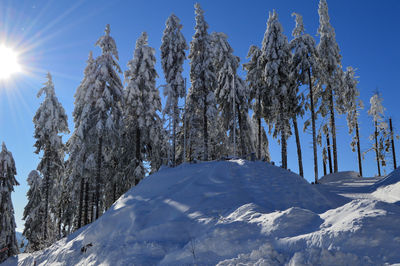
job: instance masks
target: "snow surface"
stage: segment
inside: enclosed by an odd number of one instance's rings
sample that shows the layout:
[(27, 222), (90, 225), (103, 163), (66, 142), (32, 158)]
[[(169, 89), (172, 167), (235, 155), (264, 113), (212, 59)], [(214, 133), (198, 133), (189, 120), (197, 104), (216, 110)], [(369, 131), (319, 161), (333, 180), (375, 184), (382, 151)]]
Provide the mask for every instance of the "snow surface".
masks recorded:
[[(235, 160), (186, 164), (173, 168), (166, 168), (146, 178), (125, 194), (104, 214), (95, 222), (81, 229), (44, 250), (30, 254), (22, 254), (6, 261), (4, 265), (33, 265), (35, 260), (38, 265), (185, 265), (189, 264), (206, 265), (372, 265), (400, 263), (400, 207), (398, 203), (400, 187), (400, 171), (396, 171), (387, 177), (389, 185), (377, 179), (368, 179), (360, 186), (362, 179), (349, 172), (335, 174), (337, 178), (325, 177), (321, 185), (311, 185), (298, 175), (267, 163)], [(90, 243), (85, 253), (80, 248)]]

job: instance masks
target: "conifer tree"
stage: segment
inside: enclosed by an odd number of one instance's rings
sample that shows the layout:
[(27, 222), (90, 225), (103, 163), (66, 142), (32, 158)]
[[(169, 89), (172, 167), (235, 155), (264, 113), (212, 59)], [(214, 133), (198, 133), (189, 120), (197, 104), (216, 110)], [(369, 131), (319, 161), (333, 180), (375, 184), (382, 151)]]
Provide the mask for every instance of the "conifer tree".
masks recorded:
[[(105, 35), (100, 37), (95, 44), (102, 49), (102, 54), (95, 59), (94, 85), (86, 94), (86, 99), (90, 99), (87, 113), (88, 119), (94, 122), (89, 128), (88, 125), (85, 129), (90, 132), (92, 141), (96, 143), (96, 151), (91, 151), (86, 160), (87, 167), (93, 169), (95, 163), (96, 178), (95, 183), (95, 194), (93, 198), (93, 203), (95, 211), (94, 219), (98, 218), (104, 208), (111, 205), (109, 194), (117, 175), (117, 169), (114, 165), (114, 160), (118, 155), (118, 150), (121, 143), (120, 136), (120, 130), (122, 126), (122, 108), (121, 104), (123, 91), (122, 83), (118, 74), (121, 70), (117, 62), (118, 58), (117, 48), (114, 40), (110, 35), (110, 26), (106, 24)], [(101, 176), (103, 172), (105, 176)]]
[(377, 91), (370, 99), (370, 108), (367, 113), (372, 117), (374, 124), (375, 129), (374, 134), (370, 135), (370, 139), (375, 141), (371, 149), (375, 151), (378, 171), (378, 176), (381, 176), (381, 165), (386, 167), (385, 152), (389, 151), (390, 145), (390, 134), (388, 130), (388, 126), (384, 119), (384, 111), (385, 109), (382, 104), (383, 99)]
[(336, 140), (335, 108), (334, 96), (341, 94), (341, 83), (342, 75), (340, 50), (336, 41), (334, 28), (331, 26), (328, 11), (327, 0), (320, 0), (318, 10), (320, 23), (318, 33), (320, 36), (320, 41), (317, 47), (318, 55), (319, 78), (318, 80), (319, 94), (322, 99), (319, 111), (324, 118), (329, 112), (330, 118), (330, 127), (332, 138), (334, 172), (338, 171), (337, 147)]
[(281, 143), (282, 167), (287, 169), (287, 139), (291, 134), (290, 121), (293, 116), (293, 101), (296, 101), (295, 91), (290, 83), (290, 67), (289, 67), (291, 55), (290, 54), (289, 45), (286, 37), (283, 33), (282, 27), (278, 20), (278, 16), (275, 10), (270, 14), (267, 24), (267, 29), (265, 33), (262, 45), (262, 59), (264, 67), (263, 77), (269, 90), (269, 91), (264, 97), (269, 98), (271, 103), (269, 116), (271, 114), (270, 122), (270, 126), (274, 126), (273, 137), (281, 136)]
[(42, 198), (42, 193), (41, 189), (42, 183), (42, 179), (37, 171), (33, 170), (28, 174), (27, 182), (30, 188), (27, 193), (28, 202), (24, 209), (23, 218), (25, 220), (25, 224), (23, 234), (28, 241), (28, 244), (25, 250), (27, 252), (31, 252), (39, 250), (45, 247), (45, 242), (43, 238), (44, 232), (43, 222), (44, 210), (44, 202)]
[(161, 120), (157, 112), (161, 112), (161, 102), (158, 89), (156, 87), (156, 79), (158, 76), (155, 69), (155, 49), (148, 46), (148, 37), (146, 32), (143, 32), (136, 42), (133, 59), (128, 62), (129, 69), (125, 72), (125, 80), (127, 84), (125, 91), (124, 98), (125, 107), (124, 112), (127, 142), (126, 144), (132, 152), (129, 157), (133, 164), (129, 166), (128, 170), (129, 180), (133, 181), (135, 186), (145, 175), (144, 161), (150, 162), (154, 172), (160, 165), (160, 159), (161, 129), (162, 129)]
[(14, 186), (20, 185), (15, 178), (16, 172), (15, 162), (13, 158), (12, 153), (8, 151), (4, 142), (2, 144), (2, 149), (0, 153), (0, 248), (3, 252), (0, 252), (0, 263), (4, 262), (7, 258), (18, 254), (18, 244), (16, 238), (15, 231), (16, 225), (14, 215), (14, 210), (11, 197), (11, 194), (14, 190)]
[(241, 156), (245, 155), (251, 151), (246, 145), (245, 137), (246, 125), (245, 121), (248, 110), (249, 89), (245, 83), (237, 74), (237, 69), (239, 66), (240, 61), (239, 57), (233, 55), (233, 50), (227, 40), (227, 36), (223, 33), (213, 33), (212, 36), (214, 51), (215, 69), (217, 77), (217, 84), (215, 94), (219, 110), (223, 119), (223, 126), (225, 131), (231, 130), (230, 131), (233, 135), (232, 140), (236, 143), (234, 139), (237, 131), (239, 133)]
[[(270, 105), (269, 99), (262, 96), (268, 93), (268, 90), (263, 77), (262, 53), (260, 49), (256, 46), (252, 45), (249, 49), (248, 53), (247, 58), (251, 58), (249, 62), (242, 65), (247, 72), (246, 79), (249, 89), (249, 102), (252, 103), (252, 107), (254, 114), (252, 118), (256, 120), (256, 124), (254, 127), (256, 130), (256, 139), (255, 143), (257, 143), (256, 155), (259, 160), (265, 157), (263, 155), (264, 146), (268, 148), (268, 140), (266, 134), (263, 138), (265, 131), (262, 126), (261, 120), (264, 118), (267, 123), (268, 119), (268, 115), (264, 116), (269, 113), (268, 108)], [(270, 156), (268, 151), (264, 154)]]
[(167, 84), (164, 93), (167, 98), (164, 113), (168, 114), (173, 119), (172, 126), (172, 165), (175, 166), (176, 154), (176, 133), (180, 115), (179, 117), (178, 99), (185, 96), (186, 89), (184, 80), (182, 76), (183, 68), (183, 63), (186, 58), (185, 52), (188, 48), (185, 38), (181, 32), (182, 26), (179, 19), (176, 15), (172, 14), (166, 21), (166, 27), (162, 38), (161, 53), (161, 62)]
[(214, 93), (216, 82), (216, 76), (213, 62), (212, 37), (207, 33), (208, 25), (204, 18), (204, 12), (198, 3), (195, 4), (196, 22), (195, 29), (196, 31), (190, 44), (190, 53), (188, 57), (190, 60), (190, 76), (192, 87), (191, 87), (188, 95), (191, 99), (189, 101), (195, 106), (190, 115), (199, 122), (201, 122), (201, 127), (191, 128), (194, 129), (203, 131), (197, 134), (203, 138), (203, 147), (200, 152), (198, 147), (194, 147), (199, 151), (195, 151), (199, 154), (201, 153), (203, 161), (207, 161), (209, 157), (209, 125), (214, 125), (217, 112), (216, 107), (216, 101)]
[[(35, 153), (43, 153), (42, 158), (37, 169), (43, 176), (42, 187), (42, 193), (44, 202), (44, 214), (43, 218), (44, 228), (44, 240), (49, 244), (53, 242), (57, 236), (57, 232), (54, 231), (53, 225), (61, 219), (59, 216), (60, 200), (60, 195), (62, 172), (63, 171), (65, 146), (62, 141), (61, 133), (69, 133), (67, 118), (65, 111), (55, 94), (54, 86), (51, 74), (47, 73), (47, 81), (44, 87), (40, 89), (37, 95), (38, 98), (45, 94), (45, 98), (38, 109), (33, 119), (35, 130), (34, 137), (36, 140), (34, 147), (36, 148)], [(52, 219), (57, 216), (57, 221)]]

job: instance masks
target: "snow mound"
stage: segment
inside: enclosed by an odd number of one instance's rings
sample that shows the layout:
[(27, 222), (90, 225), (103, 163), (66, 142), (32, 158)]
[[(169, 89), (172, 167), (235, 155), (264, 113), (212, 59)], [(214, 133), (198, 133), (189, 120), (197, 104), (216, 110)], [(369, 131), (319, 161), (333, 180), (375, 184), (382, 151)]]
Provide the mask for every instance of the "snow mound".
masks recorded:
[(400, 182), (400, 168), (398, 168), (389, 174), (384, 178), (374, 184), (371, 189), (374, 190), (379, 189), (377, 188), (390, 185)]
[(350, 171), (341, 171), (343, 172), (339, 172), (326, 175), (322, 177), (319, 181), (319, 183), (324, 184), (336, 184), (348, 181), (362, 179), (362, 178), (358, 172)]
[[(300, 176), (275, 166), (261, 162), (252, 162), (236, 159), (235, 160), (186, 164), (173, 168), (166, 168), (148, 177), (121, 197), (113, 206), (96, 221), (46, 249), (32, 254), (22, 254), (7, 261), (8, 265), (15, 265), (17, 259), (20, 265), (80, 265), (186, 265), (190, 264), (201, 265), (311, 265), (376, 265), (400, 262), (400, 236), (398, 226), (400, 222), (400, 206), (374, 199), (356, 199), (339, 205), (331, 200), (336, 199), (320, 188), (325, 185), (310, 185)], [(86, 245), (87, 251), (80, 251)]]

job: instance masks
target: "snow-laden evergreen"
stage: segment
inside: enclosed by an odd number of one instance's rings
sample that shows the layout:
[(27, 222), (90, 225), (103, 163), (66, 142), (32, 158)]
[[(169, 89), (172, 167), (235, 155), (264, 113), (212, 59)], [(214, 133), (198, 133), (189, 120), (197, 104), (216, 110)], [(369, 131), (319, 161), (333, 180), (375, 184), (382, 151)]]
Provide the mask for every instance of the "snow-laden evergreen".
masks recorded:
[(11, 197), (11, 194), (14, 190), (14, 186), (20, 185), (15, 178), (16, 172), (15, 162), (11, 152), (8, 151), (6, 146), (4, 142), (2, 144), (2, 149), (0, 153), (0, 263), (4, 262), (7, 258), (18, 254), (18, 244), (16, 238), (15, 231), (16, 225), (14, 215), (14, 210)]
[[(84, 76), (74, 95), (75, 100), (73, 113), (74, 125), (74, 130), (67, 143), (68, 152), (69, 156), (67, 162), (66, 180), (64, 188), (67, 193), (63, 218), (64, 225), (71, 227), (78, 228), (88, 223), (89, 211), (89, 195), (86, 195), (85, 186), (93, 190), (95, 182), (93, 175), (94, 169), (89, 167), (88, 162), (89, 155), (94, 153), (95, 140), (92, 133), (95, 129), (95, 122), (92, 118), (94, 114), (91, 113), (92, 104), (90, 97), (95, 85), (96, 69), (96, 65), (91, 51), (84, 72)], [(83, 199), (87, 197), (87, 201)]]
[[(256, 46), (252, 45), (249, 49), (247, 57), (251, 60), (242, 67), (247, 71), (246, 80), (248, 84), (249, 90), (249, 102), (252, 103), (253, 115), (253, 120), (256, 120), (256, 124), (254, 128), (256, 128), (256, 154), (258, 159), (262, 159), (265, 158), (269, 161), (268, 140), (262, 125), (262, 118), (267, 122), (269, 121), (269, 109), (270, 103), (269, 99), (262, 96), (268, 94), (268, 89), (265, 82), (263, 78), (263, 72), (264, 68), (262, 62), (262, 53), (260, 49)], [(265, 150), (265, 146), (267, 148), (266, 152), (262, 152)], [(263, 136), (265, 133), (265, 139)], [(268, 155), (266, 158), (264, 155)]]
[(298, 106), (296, 91), (291, 85), (290, 74), (290, 62), (291, 56), (287, 38), (283, 33), (283, 29), (278, 20), (278, 16), (275, 10), (268, 17), (267, 27), (262, 44), (261, 53), (262, 51), (262, 63), (264, 67), (263, 76), (269, 91), (262, 97), (269, 99), (270, 104), (268, 112), (270, 117), (269, 120), (270, 127), (274, 126), (273, 137), (281, 136), (280, 142), (282, 149), (281, 153), (282, 157), (282, 167), (287, 169), (287, 140), (291, 134), (290, 120), (292, 119), (294, 111), (293, 106)]
[[(246, 130), (246, 118), (248, 111), (249, 90), (247, 84), (241, 79), (237, 73), (237, 69), (241, 59), (233, 54), (233, 50), (227, 40), (227, 36), (223, 33), (213, 33), (211, 37), (213, 42), (214, 59), (215, 69), (217, 77), (217, 84), (215, 92), (215, 95), (222, 119), (222, 128), (226, 131), (230, 131), (230, 137), (233, 143), (230, 144), (231, 148), (230, 150), (242, 155), (243, 156), (253, 151), (252, 148), (246, 145), (246, 139), (249, 140), (251, 136), (244, 134), (250, 132)], [(236, 152), (239, 149), (235, 147), (240, 147), (240, 153)], [(240, 141), (236, 142), (238, 138)]]
[[(317, 54), (315, 41), (309, 34), (305, 34), (303, 19), (301, 15), (296, 13), (292, 13), (295, 17), (296, 25), (292, 33), (293, 39), (290, 43), (290, 48), (292, 51), (292, 56), (291, 61), (293, 85), (299, 91), (300, 86), (305, 85), (309, 85), (309, 93), (305, 105), (305, 109), (309, 109), (311, 113), (313, 147), (314, 163), (314, 172), (315, 182), (317, 182), (318, 176), (317, 142), (316, 135), (316, 128), (315, 123), (316, 121), (314, 101), (313, 82), (313, 75), (315, 75), (317, 71)], [(304, 111), (300, 104), (295, 110), (295, 115), (303, 115)], [(293, 118), (294, 126), (297, 122), (296, 118)], [(301, 166), (300, 160), (301, 156), (299, 156), (299, 163)], [(298, 147), (300, 147), (300, 143), (298, 141)], [(298, 155), (302, 155), (300, 151)], [(296, 133), (296, 139), (298, 138)]]
[(36, 170), (32, 170), (29, 174), (27, 180), (29, 187), (27, 194), (28, 202), (24, 209), (23, 218), (25, 222), (23, 234), (28, 241), (28, 244), (24, 252), (31, 252), (39, 250), (45, 247), (45, 242), (43, 238), (44, 234), (43, 218), (44, 216), (44, 199), (43, 201), (41, 186), (42, 188), (42, 179), (39, 174)]
[(62, 175), (64, 168), (64, 160), (65, 146), (62, 140), (62, 133), (69, 133), (67, 116), (63, 107), (56, 96), (51, 74), (47, 73), (47, 80), (44, 85), (39, 91), (37, 95), (39, 99), (44, 93), (45, 97), (33, 119), (35, 128), (34, 137), (36, 141), (34, 145), (36, 153), (41, 155), (41, 159), (36, 169), (43, 175), (42, 188), (42, 192), (44, 203), (44, 208), (43, 225), (44, 223), (43, 236), (44, 240), (49, 244), (56, 240), (60, 234), (60, 230), (55, 225), (60, 225), (61, 219), (60, 213), (62, 208), (61, 204), (62, 180)]
[(337, 102), (341, 101), (338, 106), (343, 109), (339, 110), (346, 115), (347, 123), (349, 131), (349, 135), (352, 135), (352, 140), (350, 144), (353, 152), (357, 150), (359, 166), (359, 172), (362, 177), (362, 166), (361, 161), (362, 161), (360, 144), (359, 129), (359, 124), (358, 119), (360, 115), (360, 109), (363, 109), (363, 102), (359, 98), (360, 93), (357, 87), (358, 82), (355, 75), (355, 70), (351, 67), (347, 67), (346, 71), (343, 77), (343, 92), (338, 98)]
[(370, 139), (374, 141), (374, 142), (370, 150), (374, 150), (376, 154), (376, 158), (378, 171), (378, 176), (381, 176), (381, 166), (386, 166), (386, 158), (385, 153), (389, 151), (390, 145), (390, 133), (388, 129), (388, 125), (385, 121), (384, 114), (385, 109), (382, 104), (383, 99), (377, 91), (370, 99), (370, 108), (368, 111), (368, 113), (372, 118), (374, 125), (374, 129), (375, 129), (374, 133), (370, 135)]
[(178, 106), (178, 99), (186, 96), (186, 91), (185, 82), (182, 76), (183, 68), (183, 64), (186, 58), (185, 50), (189, 48), (181, 31), (182, 27), (179, 18), (173, 14), (168, 17), (162, 39), (161, 52), (161, 62), (165, 77), (167, 83), (165, 87), (164, 94), (167, 97), (164, 112), (172, 118), (172, 156), (172, 165), (175, 166), (176, 154), (176, 133), (179, 122), (180, 114)]
[(126, 156), (128, 164), (125, 166), (126, 174), (126, 182), (132, 186), (137, 184), (145, 176), (146, 170), (144, 166), (145, 161), (150, 162), (151, 166), (151, 171), (155, 171), (161, 166), (162, 160), (161, 148), (160, 146), (162, 138), (162, 125), (161, 120), (158, 114), (161, 110), (161, 102), (158, 89), (156, 87), (156, 79), (158, 76), (155, 69), (156, 58), (155, 57), (155, 49), (149, 46), (147, 33), (143, 32), (136, 42), (133, 59), (128, 62), (128, 69), (125, 73), (125, 80), (127, 84), (125, 89), (124, 100), (125, 134), (125, 143), (127, 151)]
[(202, 148), (197, 145), (193, 147), (195, 153), (206, 162), (209, 158), (209, 128), (215, 127), (217, 110), (216, 109), (216, 101), (214, 91), (217, 79), (214, 66), (213, 55), (212, 39), (207, 30), (209, 26), (208, 25), (204, 18), (204, 12), (197, 2), (195, 5), (196, 22), (195, 29), (195, 33), (191, 42), (190, 43), (190, 53), (188, 57), (190, 60), (190, 77), (192, 85), (187, 96), (192, 108), (188, 108), (187, 110), (190, 121), (197, 123), (197, 125), (193, 125), (192, 130), (196, 133), (189, 136), (193, 139), (199, 137), (203, 139)]
[(320, 24), (318, 30), (318, 34), (320, 37), (320, 41), (317, 47), (318, 57), (318, 67), (320, 70), (318, 73), (318, 94), (321, 99), (321, 103), (318, 112), (324, 117), (328, 115), (330, 116), (329, 125), (332, 137), (334, 169), (334, 173), (338, 171), (337, 152), (336, 136), (335, 113), (335, 104), (334, 97), (342, 93), (341, 86), (342, 88), (341, 81), (343, 72), (341, 66), (341, 57), (339, 47), (336, 41), (335, 33), (334, 29), (330, 23), (330, 17), (329, 19), (327, 0), (320, 0), (318, 12)]

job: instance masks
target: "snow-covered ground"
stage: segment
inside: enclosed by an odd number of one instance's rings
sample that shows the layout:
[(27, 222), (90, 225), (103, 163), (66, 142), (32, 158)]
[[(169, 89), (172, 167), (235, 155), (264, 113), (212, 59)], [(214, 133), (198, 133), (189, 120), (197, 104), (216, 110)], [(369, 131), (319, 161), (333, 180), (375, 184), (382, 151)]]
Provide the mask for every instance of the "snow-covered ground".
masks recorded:
[[(238, 160), (183, 164), (173, 169), (164, 169), (148, 177), (124, 195), (99, 219), (45, 250), (31, 254), (22, 254), (5, 262), (5, 265), (34, 265), (90, 265), (185, 265), (189, 264), (206, 265), (312, 265), (376, 265), (400, 263), (400, 169), (384, 178), (359, 178), (355, 172), (344, 172), (324, 177), (319, 185), (311, 185), (296, 174), (266, 163)], [(90, 243), (85, 253), (80, 249)]]

